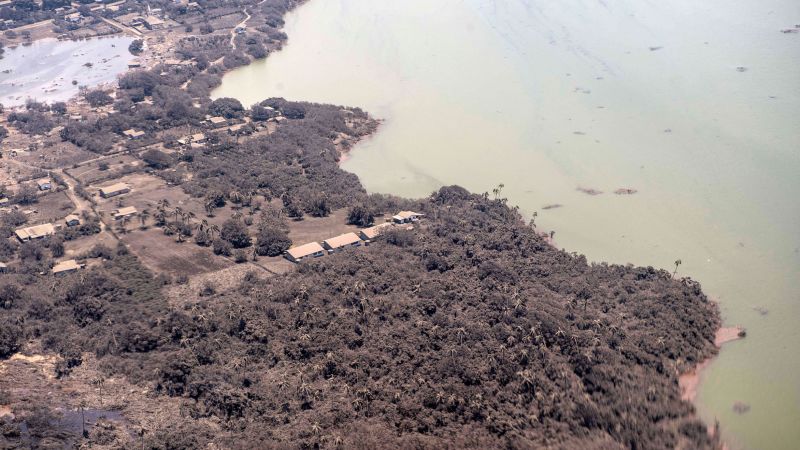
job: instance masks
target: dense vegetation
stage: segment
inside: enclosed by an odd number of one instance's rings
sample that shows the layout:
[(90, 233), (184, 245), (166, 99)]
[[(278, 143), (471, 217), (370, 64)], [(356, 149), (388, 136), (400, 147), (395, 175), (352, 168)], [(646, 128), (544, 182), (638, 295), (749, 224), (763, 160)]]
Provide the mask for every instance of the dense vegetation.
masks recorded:
[[(190, 415), (149, 433), (147, 448), (172, 448), (165, 443), (177, 437), (185, 448), (202, 448), (209, 444), (247, 448), (280, 441), (307, 448), (334, 443), (349, 447), (518, 447), (541, 446), (605, 448), (702, 448), (714, 445), (702, 424), (692, 417), (692, 406), (680, 399), (676, 375), (714, 352), (712, 338), (719, 321), (715, 309), (692, 280), (675, 280), (663, 270), (587, 263), (584, 257), (555, 250), (502, 201), (472, 194), (451, 186), (412, 206), (427, 213), (430, 221), (423, 229), (399, 232), (377, 245), (303, 264), (298, 272), (263, 280), (251, 273), (236, 290), (218, 293), (211, 287), (176, 310), (168, 307), (158, 291), (167, 280), (151, 276), (127, 251), (108, 252), (105, 267), (68, 277), (48, 294), (32, 274), (3, 283), (4, 327), (22, 332), (2, 334), (5, 355), (17, 348), (22, 340), (36, 338), (64, 357), (58, 372), (65, 377), (81, 360), (81, 352), (95, 352), (108, 374), (124, 375), (159, 395), (184, 399)], [(222, 430), (206, 429), (210, 417)]]

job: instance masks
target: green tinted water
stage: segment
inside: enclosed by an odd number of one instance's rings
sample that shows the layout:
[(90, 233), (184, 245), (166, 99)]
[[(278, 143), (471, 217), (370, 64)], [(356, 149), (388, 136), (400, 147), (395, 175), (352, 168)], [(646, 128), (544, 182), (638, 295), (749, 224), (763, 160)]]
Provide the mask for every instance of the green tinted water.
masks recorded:
[[(556, 231), (556, 244), (594, 259), (671, 268), (676, 258), (683, 261), (678, 272), (701, 281), (707, 293), (720, 301), (725, 321), (747, 327), (748, 339), (728, 344), (704, 376), (698, 399), (699, 412), (708, 420), (719, 418), (725, 438), (736, 448), (787, 449), (800, 447), (800, 285), (800, 62), (800, 34), (779, 32), (800, 23), (800, 3), (792, 0), (672, 1), (665, 4), (619, 0), (595, 1), (469, 0), (312, 0), (287, 18), (288, 47), (278, 54), (228, 74), (214, 96), (235, 96), (247, 104), (272, 96), (361, 107), (385, 121), (376, 135), (356, 148), (342, 167), (357, 174), (370, 191), (422, 197), (443, 184), (459, 184), (476, 191), (489, 191), (502, 182), (505, 195), (528, 215), (537, 210), (539, 229)], [(739, 416), (731, 408), (737, 400), (751, 405), (750, 411)], [(614, 195), (613, 190), (625, 187), (639, 190), (635, 195)], [(577, 191), (578, 187), (597, 189), (605, 193), (593, 196)], [(564, 207), (544, 210), (553, 203)], [(769, 310), (764, 316), (753, 307)]]

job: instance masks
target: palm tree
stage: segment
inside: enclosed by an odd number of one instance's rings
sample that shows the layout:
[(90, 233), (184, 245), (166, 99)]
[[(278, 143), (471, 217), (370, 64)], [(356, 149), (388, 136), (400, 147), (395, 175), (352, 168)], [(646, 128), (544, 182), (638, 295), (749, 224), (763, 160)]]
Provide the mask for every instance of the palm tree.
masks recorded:
[(536, 225), (535, 222), (535, 221), (538, 216), (538, 212), (536, 211), (534, 211), (532, 215), (532, 220), (531, 218), (530, 224), (534, 229)]
[(86, 406), (86, 402), (82, 400), (79, 405), (81, 411), (82, 421), (82, 434), (84, 438), (88, 438), (88, 434), (85, 428), (85, 422), (86, 424), (84, 410)]
[(180, 216), (181, 217), (183, 214), (183, 210), (180, 206), (176, 206), (173, 212), (175, 215), (175, 222), (178, 222)]
[(202, 219), (201, 223), (200, 221), (199, 230), (202, 231), (203, 231), (207, 229), (209, 225), (208, 221), (206, 219)]
[(130, 216), (125, 216), (120, 219), (120, 224), (121, 230), (123, 234), (127, 233), (127, 225), (130, 220)]
[(682, 261), (681, 259), (677, 259), (674, 264), (675, 264), (675, 269), (673, 273), (673, 278), (674, 278), (677, 272), (678, 268), (682, 263)]
[(493, 193), (496, 200), (500, 195), (501, 194), (503, 187), (504, 189), (504, 184), (502, 183), (500, 183), (497, 187), (492, 190)]
[(105, 382), (105, 378), (101, 376), (94, 380), (93, 379), (94, 384), (98, 386), (99, 391), (100, 405), (102, 406), (103, 402), (102, 397), (102, 389)]
[(212, 241), (214, 239), (214, 235), (215, 233), (219, 233), (220, 229), (219, 228), (216, 224), (211, 224), (208, 228), (209, 233), (210, 233)]
[(517, 372), (517, 374), (520, 378), (523, 386), (528, 390), (533, 390), (534, 384), (534, 380), (531, 370), (527, 369), (522, 371)]
[(150, 213), (149, 209), (143, 209), (140, 215), (141, 228), (144, 230), (147, 219), (150, 217)]
[(190, 211), (185, 214), (185, 217), (187, 224), (196, 217), (195, 213), (194, 213)]

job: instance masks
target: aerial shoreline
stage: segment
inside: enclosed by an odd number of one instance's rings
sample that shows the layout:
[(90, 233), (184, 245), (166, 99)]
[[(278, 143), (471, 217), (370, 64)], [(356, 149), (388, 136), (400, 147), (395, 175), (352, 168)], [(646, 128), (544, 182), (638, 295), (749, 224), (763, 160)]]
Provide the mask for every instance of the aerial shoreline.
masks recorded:
[[(693, 401), (697, 386), (702, 370), (713, 358), (712, 356), (682, 372), (679, 378), (680, 387), (686, 400)], [(337, 159), (339, 163), (348, 158), (349, 153), (357, 142), (363, 139), (367, 139), (375, 133), (381, 121), (369, 117), (363, 125), (363, 130), (360, 134), (349, 137), (343, 140), (341, 145), (335, 145), (339, 155)], [(165, 47), (162, 45), (156, 48), (146, 46), (138, 58), (143, 61), (143, 70), (152, 70), (162, 64), (173, 55), (164, 52)], [(722, 344), (722, 340), (730, 337), (731, 329), (723, 328), (719, 319), (719, 310), (715, 303), (713, 307), (716, 312), (711, 314), (716, 314), (716, 338), (715, 343), (718, 347)], [(70, 99), (67, 103), (70, 108), (80, 107), (80, 100), (77, 96)], [(285, 37), (270, 51), (278, 51), (289, 37)], [(224, 68), (217, 74), (220, 78), (235, 68)], [(557, 250), (552, 241), (545, 240), (553, 252)], [(184, 85), (188, 85), (195, 79), (190, 76)], [(292, 9), (304, 3), (298, 2), (293, 5)], [(248, 58), (247, 65), (256, 59)], [(133, 72), (136, 70), (127, 70), (124, 74)], [(193, 75), (195, 77), (203, 73), (202, 71)], [(234, 34), (231, 40), (235, 42), (236, 37)], [(736, 334), (740, 333), (738, 329), (734, 329)], [(222, 57), (216, 61), (222, 61)], [(256, 14), (252, 11), (248, 12)]]

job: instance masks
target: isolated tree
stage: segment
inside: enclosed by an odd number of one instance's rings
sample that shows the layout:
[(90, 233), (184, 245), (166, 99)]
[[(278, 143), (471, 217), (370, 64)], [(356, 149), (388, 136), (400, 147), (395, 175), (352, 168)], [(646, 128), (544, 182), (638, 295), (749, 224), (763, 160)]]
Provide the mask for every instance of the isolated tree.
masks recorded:
[(374, 216), (371, 210), (367, 207), (363, 205), (356, 205), (349, 209), (347, 220), (347, 223), (350, 224), (362, 227), (366, 227), (372, 225), (374, 222)]
[(156, 149), (151, 149), (144, 152), (141, 156), (145, 163), (152, 167), (156, 169), (164, 169), (169, 167), (172, 165), (173, 161), (172, 157), (168, 154)]
[(674, 264), (675, 264), (675, 268), (673, 274), (673, 278), (674, 278), (677, 272), (679, 266), (682, 264), (682, 260), (681, 259), (677, 259)]
[(53, 258), (58, 258), (64, 255), (65, 251), (63, 239), (59, 238), (53, 238), (50, 243), (50, 247), (51, 253)]
[(150, 216), (150, 212), (149, 209), (143, 209), (139, 216), (141, 225), (141, 229), (145, 229), (147, 220)]
[(266, 107), (256, 104), (251, 107), (250, 112), (250, 116), (252, 120), (257, 121), (264, 121), (272, 117), (273, 111), (266, 108)]
[(84, 96), (91, 107), (97, 107), (104, 106), (112, 104), (114, 100), (109, 94), (102, 90), (99, 89), (87, 92)]
[(241, 103), (236, 99), (227, 97), (223, 97), (215, 100), (210, 104), (208, 110), (210, 115), (221, 116), (227, 119), (239, 118), (243, 115), (244, 109)]
[(56, 102), (51, 105), (51, 111), (56, 114), (61, 115), (63, 115), (67, 113), (67, 106), (65, 102)]
[(302, 219), (304, 214), (302, 209), (299, 204), (296, 198), (288, 193), (285, 193), (282, 197), (283, 206), (287, 216), (296, 220)]
[(328, 200), (327, 196), (323, 194), (319, 194), (313, 196), (309, 201), (308, 210), (311, 215), (315, 217), (326, 217), (330, 214), (331, 210)]
[(231, 244), (235, 248), (243, 248), (249, 246), (251, 243), (251, 239), (246, 226), (240, 220), (230, 219), (223, 224), (220, 233), (220, 237)]
[(261, 227), (257, 233), (256, 248), (257, 254), (261, 256), (279, 256), (290, 247), (292, 242), (286, 231), (278, 228), (273, 228)]
[(143, 50), (144, 45), (144, 41), (141, 39), (137, 39), (133, 41), (132, 41), (128, 48), (131, 54), (135, 55), (139, 55)]

